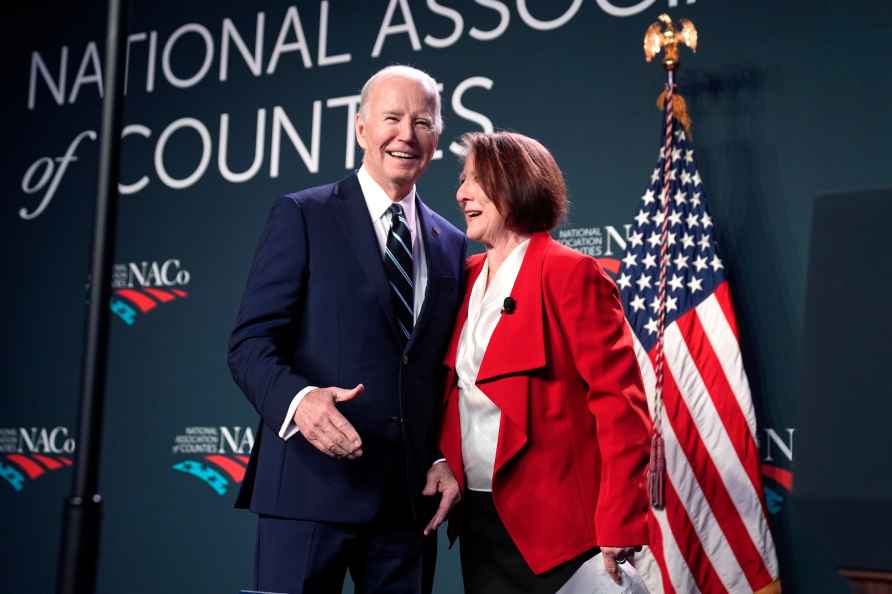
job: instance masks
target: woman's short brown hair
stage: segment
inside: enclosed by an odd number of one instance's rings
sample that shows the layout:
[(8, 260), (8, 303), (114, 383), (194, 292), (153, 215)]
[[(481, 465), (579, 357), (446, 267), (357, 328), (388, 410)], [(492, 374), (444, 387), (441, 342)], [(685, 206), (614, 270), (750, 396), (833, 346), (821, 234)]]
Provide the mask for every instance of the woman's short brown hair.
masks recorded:
[(539, 231), (550, 231), (563, 219), (568, 209), (566, 186), (562, 173), (551, 153), (537, 140), (515, 132), (500, 131), (492, 133), (473, 132), (463, 135), (461, 141), (468, 151), (466, 158), (473, 158), (473, 164), (478, 183), (503, 217), (508, 228), (521, 233), (531, 233)]

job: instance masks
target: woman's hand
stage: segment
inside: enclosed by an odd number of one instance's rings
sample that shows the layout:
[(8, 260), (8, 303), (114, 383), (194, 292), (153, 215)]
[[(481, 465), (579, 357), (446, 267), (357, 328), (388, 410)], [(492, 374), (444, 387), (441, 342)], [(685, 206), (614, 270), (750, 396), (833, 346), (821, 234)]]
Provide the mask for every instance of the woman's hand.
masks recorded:
[(439, 493), (441, 497), (438, 509), (433, 517), (424, 529), (423, 534), (427, 536), (436, 530), (445, 520), (450, 510), (461, 499), (458, 483), (444, 459), (433, 464), (427, 473), (426, 484), (422, 492), (423, 496), (433, 496)]
[(621, 571), (619, 565), (632, 559), (636, 549), (632, 547), (600, 547), (605, 568), (608, 574), (616, 584), (621, 585), (622, 583)]

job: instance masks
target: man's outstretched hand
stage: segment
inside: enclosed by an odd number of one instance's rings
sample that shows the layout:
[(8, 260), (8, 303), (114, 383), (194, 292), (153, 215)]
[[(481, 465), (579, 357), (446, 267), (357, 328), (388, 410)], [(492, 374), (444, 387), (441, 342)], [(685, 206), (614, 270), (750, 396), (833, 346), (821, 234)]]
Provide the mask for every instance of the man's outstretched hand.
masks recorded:
[(299, 431), (312, 445), (325, 454), (335, 458), (355, 459), (362, 455), (362, 442), (357, 432), (349, 422), (337, 409), (336, 404), (354, 399), (365, 389), (361, 383), (350, 390), (337, 387), (318, 388), (306, 394), (296, 409), (293, 419)]

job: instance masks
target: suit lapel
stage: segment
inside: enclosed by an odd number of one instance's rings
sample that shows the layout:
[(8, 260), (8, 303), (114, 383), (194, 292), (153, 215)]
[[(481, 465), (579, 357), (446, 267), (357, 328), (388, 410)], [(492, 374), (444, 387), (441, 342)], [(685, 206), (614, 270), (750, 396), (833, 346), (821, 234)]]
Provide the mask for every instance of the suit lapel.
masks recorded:
[(432, 317), (432, 308), (436, 301), (441, 271), (445, 269), (443, 247), (439, 229), (434, 224), (430, 209), (422, 203), (420, 196), (416, 195), (415, 204), (418, 214), (419, 228), (419, 237), (423, 241), (427, 273), (427, 282), (423, 304), (414, 328), (413, 334), (408, 347), (410, 348), (421, 335)]
[(335, 191), (338, 197), (337, 217), (342, 231), (369, 283), (391, 328), (394, 338), (398, 339), (396, 321), (390, 292), (381, 258), (381, 252), (357, 176), (354, 174), (338, 183)]

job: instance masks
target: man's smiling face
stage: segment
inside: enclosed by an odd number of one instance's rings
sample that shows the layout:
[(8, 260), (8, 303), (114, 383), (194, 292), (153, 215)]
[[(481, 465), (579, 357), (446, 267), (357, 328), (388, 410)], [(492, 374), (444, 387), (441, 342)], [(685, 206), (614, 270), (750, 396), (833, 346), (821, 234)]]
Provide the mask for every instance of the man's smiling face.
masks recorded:
[(397, 75), (389, 75), (375, 81), (369, 93), (367, 104), (356, 116), (355, 124), (357, 141), (364, 150), (363, 162), (371, 177), (385, 190), (392, 200), (399, 200), (407, 194), (425, 169), (436, 149), (439, 136), (435, 123), (436, 103), (433, 90), (418, 80)]

